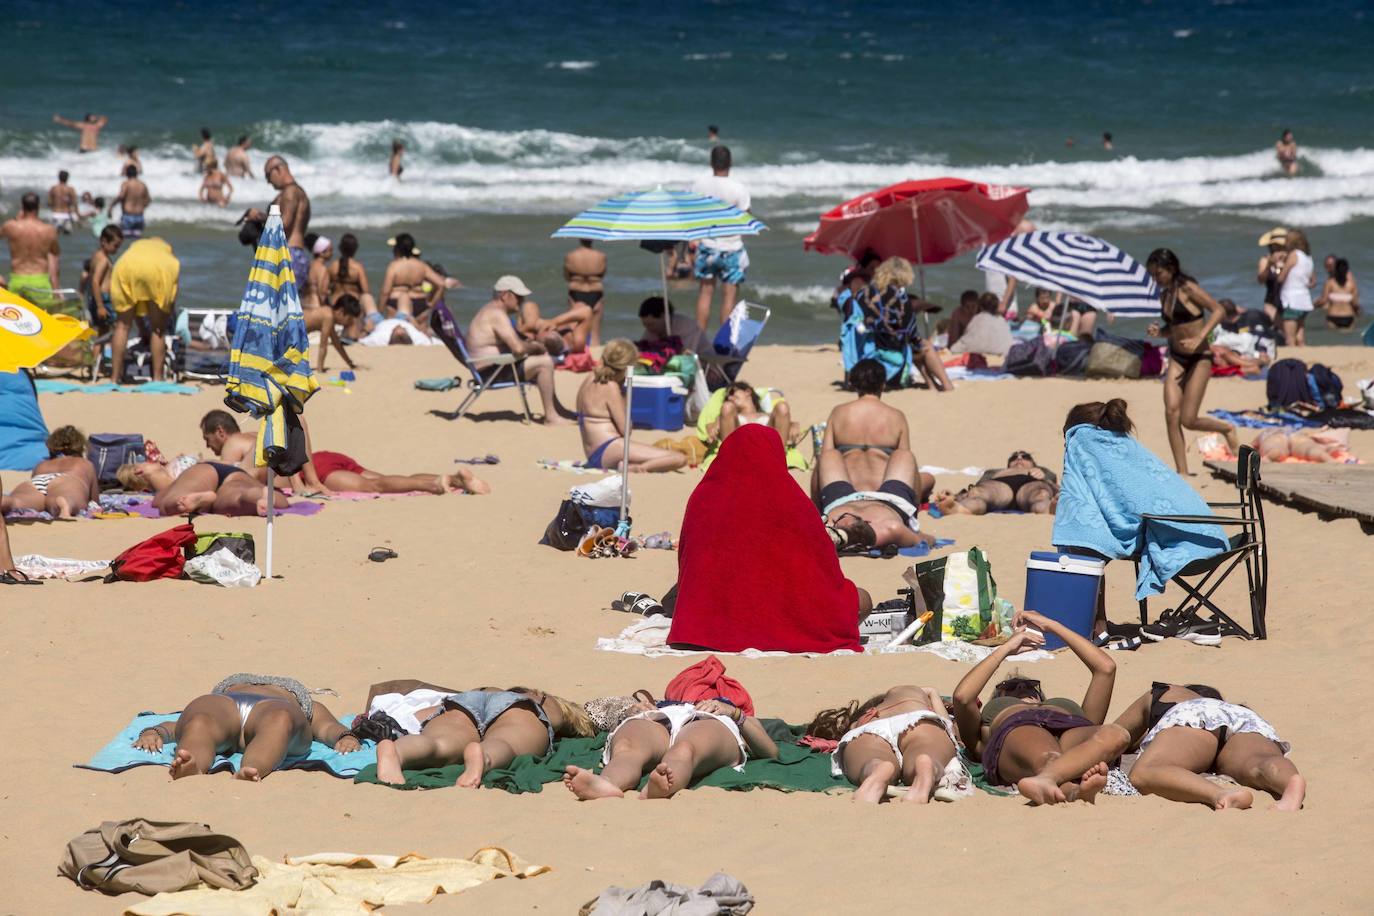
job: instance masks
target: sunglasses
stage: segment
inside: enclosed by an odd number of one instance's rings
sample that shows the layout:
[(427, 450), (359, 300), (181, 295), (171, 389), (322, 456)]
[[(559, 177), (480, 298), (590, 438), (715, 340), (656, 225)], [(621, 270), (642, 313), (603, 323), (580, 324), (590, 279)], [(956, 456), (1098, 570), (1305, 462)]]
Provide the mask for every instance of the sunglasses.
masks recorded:
[(1022, 698), (1032, 697), (1038, 699), (1044, 699), (1040, 680), (1018, 677), (1010, 677), (998, 685), (998, 691), (1001, 695)]
[(1017, 460), (1023, 459), (1031, 461), (1034, 461), (1033, 457), (1028, 451), (1015, 451), (1008, 457), (1008, 463)]

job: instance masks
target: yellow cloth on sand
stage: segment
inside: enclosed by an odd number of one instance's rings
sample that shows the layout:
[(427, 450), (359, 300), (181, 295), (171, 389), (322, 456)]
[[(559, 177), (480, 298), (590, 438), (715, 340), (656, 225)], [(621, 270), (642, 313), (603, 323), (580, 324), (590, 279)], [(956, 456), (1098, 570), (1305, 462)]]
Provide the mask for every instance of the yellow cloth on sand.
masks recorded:
[(169, 243), (160, 238), (154, 237), (136, 240), (115, 263), (110, 280), (112, 301), (117, 314), (134, 310), (136, 315), (144, 315), (150, 306), (169, 313), (178, 295), (180, 264)]
[(381, 906), (428, 902), (441, 893), (455, 894), (488, 881), (505, 877), (530, 878), (549, 871), (549, 866), (532, 866), (501, 847), (484, 847), (468, 859), (430, 858), (414, 853), (401, 856), (324, 853), (287, 858), (281, 864), (256, 855), (251, 859), (259, 874), (254, 886), (240, 891), (204, 888), (157, 895), (133, 904), (123, 911), (126, 916), (272, 916), (289, 913), (342, 914), (367, 914)]

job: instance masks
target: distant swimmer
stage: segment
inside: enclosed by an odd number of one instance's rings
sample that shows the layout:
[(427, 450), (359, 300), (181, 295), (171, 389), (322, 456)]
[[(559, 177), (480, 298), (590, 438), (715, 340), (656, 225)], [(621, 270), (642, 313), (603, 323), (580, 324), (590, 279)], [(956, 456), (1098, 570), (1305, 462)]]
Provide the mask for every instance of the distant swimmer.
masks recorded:
[(54, 114), (53, 118), (54, 122), (76, 130), (80, 131), (79, 148), (80, 153), (92, 152), (97, 149), (100, 131), (107, 125), (108, 120), (105, 116), (87, 113), (82, 121), (70, 120)]
[(212, 158), (207, 164), (205, 174), (199, 192), (199, 198), (203, 203), (214, 204), (224, 208), (229, 202), (233, 191), (233, 186), (224, 172), (220, 170), (218, 161)]
[(30, 293), (47, 291), (59, 288), (60, 252), (57, 229), (39, 219), (39, 196), (33, 192), (26, 192), (21, 199), (21, 209), (18, 216), (0, 225), (0, 238), (4, 238), (8, 244), (10, 255), (10, 273), (8, 279), (8, 289), (32, 299)]
[(604, 280), (607, 268), (607, 257), (605, 253), (594, 249), (592, 239), (580, 239), (578, 247), (567, 253), (563, 263), (563, 271), (568, 291), (569, 309), (582, 305), (590, 308), (589, 345), (600, 346), (600, 331), (604, 308)]
[(117, 149), (117, 153), (122, 157), (122, 161), (119, 172), (122, 177), (130, 165), (134, 166), (139, 174), (143, 171), (141, 161), (138, 155), (138, 148), (135, 146), (129, 146), (121, 145)]
[(47, 199), (50, 212), (50, 223), (60, 231), (69, 234), (79, 218), (78, 207), (78, 195), (74, 188), (68, 183), (69, 173), (64, 170), (58, 172), (58, 182), (49, 189)]
[[(311, 214), (311, 207), (308, 195), (295, 180), (286, 161), (280, 155), (273, 155), (264, 163), (264, 176), (278, 192), (272, 203), (280, 206), (283, 224), (299, 295), (305, 295), (309, 288), (309, 271), (312, 255), (305, 245), (305, 235), (308, 231)], [(265, 223), (267, 216), (263, 211), (253, 208), (244, 215), (247, 221)]]
[(112, 217), (114, 208), (118, 205), (121, 209), (120, 227), (125, 237), (130, 240), (138, 239), (142, 236), (145, 224), (144, 214), (151, 201), (151, 196), (147, 186), (139, 177), (135, 166), (131, 165), (125, 169), (125, 179), (122, 183), (117, 196), (108, 207), (107, 215)]
[(253, 178), (248, 150), (252, 144), (251, 135), (242, 135), (236, 145), (227, 150), (225, 164), (227, 174), (231, 177), (240, 177)]
[(707, 141), (714, 143), (718, 141), (719, 137), (719, 129), (717, 125), (712, 124), (707, 127), (708, 132)]
[(208, 128), (202, 127), (200, 130), (201, 142), (192, 147), (193, 155), (198, 164), (198, 171), (203, 172), (208, 171), (209, 163), (217, 159), (212, 140), (211, 133)]
[(1104, 150), (1110, 151), (1114, 149), (1113, 134), (1110, 132), (1103, 132), (1102, 137), (1102, 146)]
[(399, 181), (404, 170), (402, 160), (405, 149), (404, 143), (399, 140), (394, 140), (392, 144), (392, 150), (389, 162), (389, 174)]
[(1284, 129), (1279, 140), (1275, 143), (1276, 157), (1283, 172), (1290, 177), (1298, 174), (1298, 149), (1292, 129)]

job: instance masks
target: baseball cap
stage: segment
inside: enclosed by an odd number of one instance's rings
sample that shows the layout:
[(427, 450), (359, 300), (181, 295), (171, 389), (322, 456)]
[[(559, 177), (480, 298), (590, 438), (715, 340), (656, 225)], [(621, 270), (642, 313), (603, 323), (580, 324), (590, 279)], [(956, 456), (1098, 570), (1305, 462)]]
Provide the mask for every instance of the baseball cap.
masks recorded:
[(531, 291), (518, 277), (511, 275), (504, 275), (497, 280), (493, 288), (496, 293), (511, 291), (519, 296), (523, 297), (531, 295)]

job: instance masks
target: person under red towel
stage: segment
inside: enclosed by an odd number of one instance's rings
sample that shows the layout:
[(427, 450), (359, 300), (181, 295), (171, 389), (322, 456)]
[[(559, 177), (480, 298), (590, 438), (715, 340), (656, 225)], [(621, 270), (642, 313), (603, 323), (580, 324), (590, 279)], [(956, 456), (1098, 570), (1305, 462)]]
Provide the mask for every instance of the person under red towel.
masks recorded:
[(746, 650), (826, 653), (838, 650), (861, 651), (857, 621), (872, 608), (870, 596), (842, 575), (834, 546), (813, 504), (788, 471), (782, 440), (773, 428), (749, 424), (738, 429), (725, 439), (716, 458), (690, 497), (682, 527), (677, 595), (668, 643), (731, 652)]

